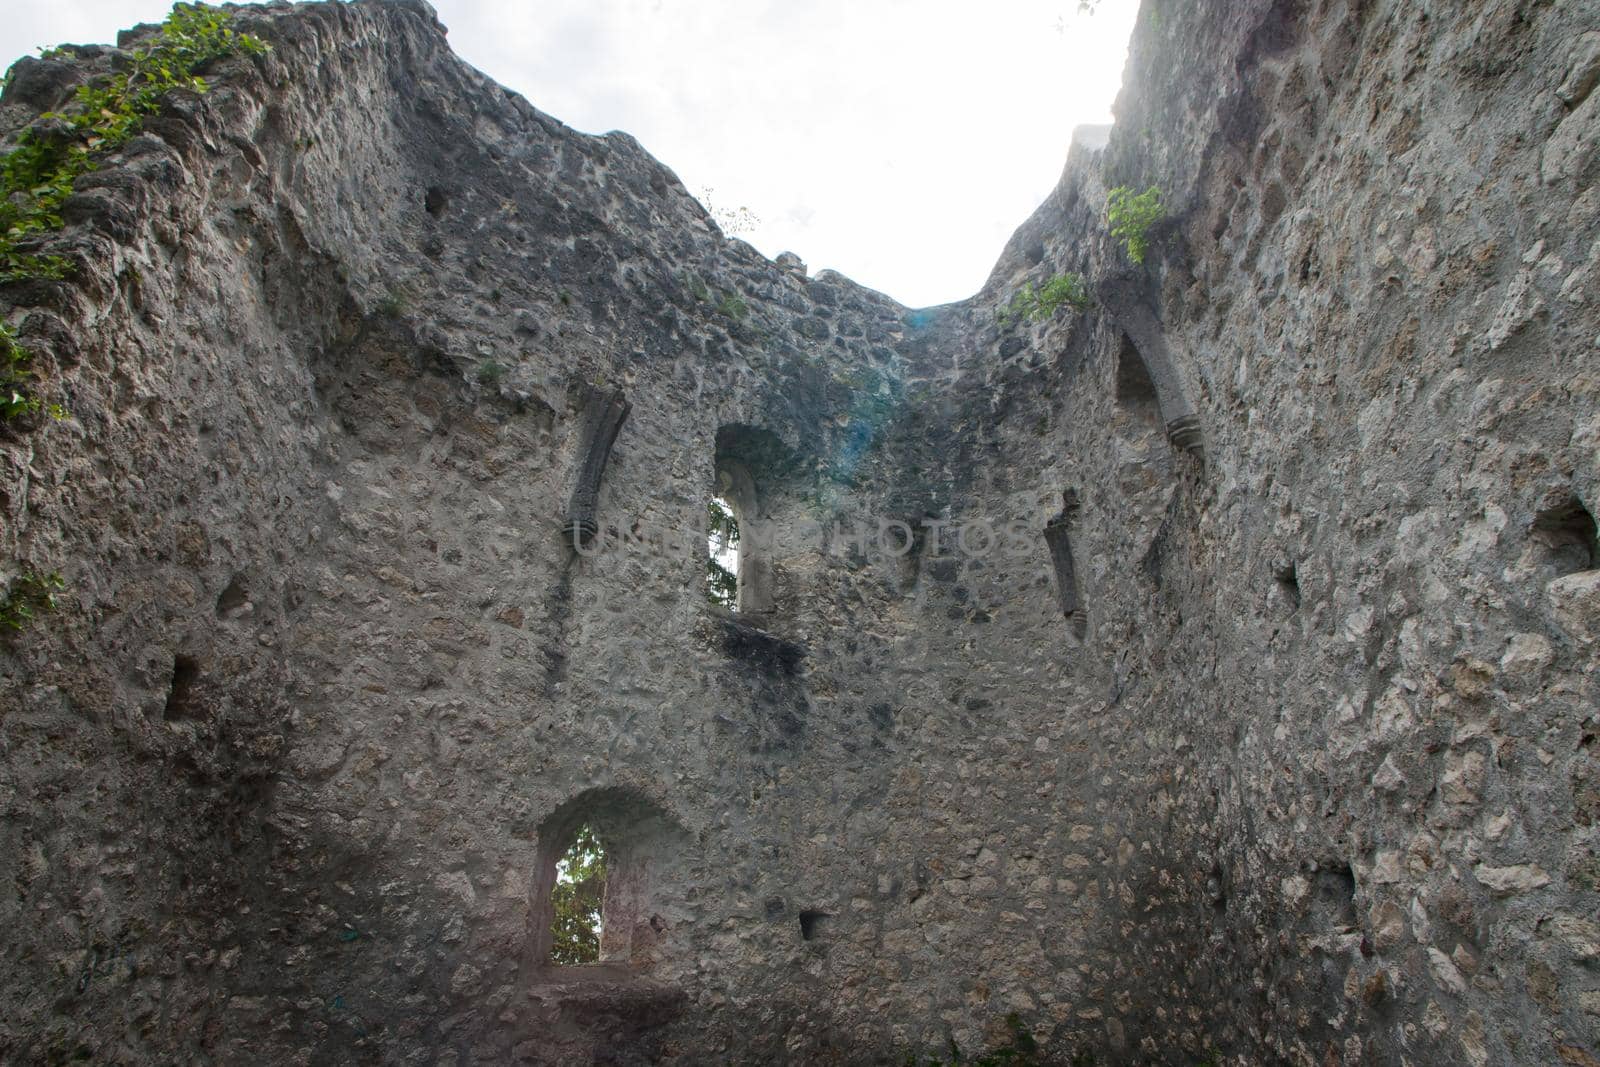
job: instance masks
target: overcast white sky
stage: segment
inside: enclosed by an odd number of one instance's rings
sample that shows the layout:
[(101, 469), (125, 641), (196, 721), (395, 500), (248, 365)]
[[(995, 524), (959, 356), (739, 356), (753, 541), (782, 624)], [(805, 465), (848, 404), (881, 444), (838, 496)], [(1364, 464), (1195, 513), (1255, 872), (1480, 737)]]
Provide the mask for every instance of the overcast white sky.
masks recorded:
[[(748, 208), (761, 221), (743, 237), (769, 255), (795, 250), (813, 271), (830, 267), (915, 307), (960, 299), (978, 290), (1007, 238), (1055, 185), (1074, 125), (1109, 121), (1138, 0), (1103, 0), (1095, 15), (1079, 15), (1076, 0), (524, 0), (434, 0), (456, 53), (564, 122), (583, 131), (626, 130), (720, 209)], [(47, 44), (112, 42), (119, 28), (164, 17), (169, 0), (13, 0), (0, 27), (0, 64)]]

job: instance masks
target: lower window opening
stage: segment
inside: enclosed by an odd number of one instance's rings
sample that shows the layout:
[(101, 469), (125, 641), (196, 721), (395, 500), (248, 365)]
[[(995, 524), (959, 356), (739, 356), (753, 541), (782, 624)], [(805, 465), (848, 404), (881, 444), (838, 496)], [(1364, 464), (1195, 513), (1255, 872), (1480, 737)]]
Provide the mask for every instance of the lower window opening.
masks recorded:
[(601, 974), (614, 978), (652, 968), (663, 959), (685, 905), (681, 870), (693, 840), (671, 816), (640, 791), (627, 787), (606, 786), (585, 790), (555, 808), (539, 825), (530, 897), (530, 964), (560, 980), (560, 971), (598, 965), (606, 971), (585, 971), (579, 977)]

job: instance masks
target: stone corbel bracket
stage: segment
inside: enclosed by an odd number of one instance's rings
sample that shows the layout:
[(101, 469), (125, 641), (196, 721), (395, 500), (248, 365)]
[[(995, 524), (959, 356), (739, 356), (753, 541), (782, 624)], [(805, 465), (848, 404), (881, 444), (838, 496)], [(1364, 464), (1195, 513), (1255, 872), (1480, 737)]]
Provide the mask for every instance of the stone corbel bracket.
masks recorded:
[(574, 547), (580, 548), (589, 544), (599, 533), (597, 512), (599, 488), (616, 438), (631, 409), (631, 405), (620, 390), (608, 390), (585, 384), (583, 388), (582, 407), (577, 434), (580, 450), (563, 531)]
[(1163, 334), (1159, 318), (1145, 297), (1146, 287), (1140, 278), (1124, 275), (1105, 278), (1099, 285), (1100, 303), (1132, 341), (1156, 390), (1158, 403), (1169, 441), (1174, 447), (1194, 455), (1203, 462), (1205, 458), (1205, 444), (1199, 417), (1184, 393)]

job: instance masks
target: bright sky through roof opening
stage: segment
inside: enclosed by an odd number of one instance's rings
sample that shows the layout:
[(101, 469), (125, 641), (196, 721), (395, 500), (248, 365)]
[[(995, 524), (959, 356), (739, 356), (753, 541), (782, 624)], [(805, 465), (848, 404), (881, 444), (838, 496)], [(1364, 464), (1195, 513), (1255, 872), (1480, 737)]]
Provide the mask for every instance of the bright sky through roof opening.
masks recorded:
[[(598, 0), (435, 0), (457, 54), (571, 127), (590, 132), (624, 129), (724, 213), (745, 207), (760, 221), (741, 236), (769, 256), (794, 250), (813, 272), (830, 267), (913, 307), (961, 299), (979, 289), (1009, 235), (1054, 188), (1074, 125), (1109, 122), (1138, 0), (1101, 0), (1094, 15), (1080, 14), (1075, 0)], [(111, 42), (120, 28), (165, 17), (167, 0), (55, 0), (14, 6), (0, 26), (0, 63), (57, 43)]]

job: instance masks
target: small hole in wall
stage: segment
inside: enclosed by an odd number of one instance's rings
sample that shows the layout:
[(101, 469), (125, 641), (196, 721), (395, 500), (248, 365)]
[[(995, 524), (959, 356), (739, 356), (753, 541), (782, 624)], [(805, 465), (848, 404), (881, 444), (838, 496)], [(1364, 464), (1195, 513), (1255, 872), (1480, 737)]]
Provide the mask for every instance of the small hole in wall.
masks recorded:
[(1535, 517), (1532, 527), (1533, 536), (1548, 549), (1551, 562), (1565, 574), (1594, 569), (1600, 564), (1600, 547), (1597, 543), (1597, 526), (1593, 515), (1575, 495), (1555, 506), (1541, 510)]
[(802, 940), (807, 941), (819, 940), (824, 931), (827, 921), (831, 918), (831, 914), (820, 910), (802, 910), (799, 914), (799, 922)]
[(1354, 901), (1356, 883), (1351, 866), (1344, 862), (1335, 862), (1316, 871), (1314, 885), (1314, 906), (1324, 924), (1348, 929), (1355, 926), (1357, 919)]
[(169, 688), (164, 710), (164, 719), (169, 722), (198, 717), (203, 711), (196, 697), (195, 689), (199, 676), (199, 664), (194, 658), (180, 654), (175, 656)]
[(427, 212), (434, 217), (441, 217), (447, 205), (448, 196), (444, 189), (438, 186), (431, 186), (425, 192), (424, 205)]
[(248, 591), (244, 578), (239, 575), (235, 575), (219, 596), (216, 605), (216, 613), (220, 616), (226, 617), (242, 609), (248, 602)]
[(1275, 570), (1274, 577), (1277, 587), (1289, 605), (1291, 611), (1299, 609), (1301, 602), (1301, 595), (1295, 566), (1292, 562), (1278, 566)]

